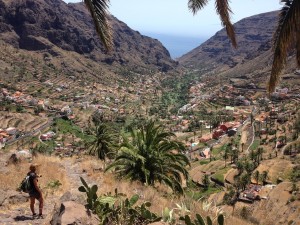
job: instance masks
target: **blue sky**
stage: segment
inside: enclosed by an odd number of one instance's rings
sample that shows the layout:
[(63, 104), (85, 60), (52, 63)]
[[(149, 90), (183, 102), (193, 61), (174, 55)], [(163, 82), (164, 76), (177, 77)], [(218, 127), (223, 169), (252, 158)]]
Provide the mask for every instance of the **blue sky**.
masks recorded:
[[(169, 51), (172, 58), (177, 58), (200, 45), (203, 42), (212, 36), (222, 28), (220, 20), (215, 11), (214, 4), (215, 0), (210, 0), (208, 5), (197, 13), (195, 16), (189, 11), (187, 6), (188, 0), (110, 0), (110, 12), (120, 20), (126, 23), (131, 28), (147, 36), (158, 39)], [(234, 13), (231, 17), (233, 23), (247, 17), (261, 13), (277, 10), (281, 8), (278, 0), (231, 0), (230, 3), (231, 8)], [(80, 2), (80, 0), (63, 0), (67, 2)]]
[[(215, 14), (214, 4), (215, 0), (210, 0), (210, 4), (200, 11), (194, 16), (188, 11), (187, 4), (188, 0), (111, 0), (110, 12), (120, 20), (124, 22), (133, 29), (142, 33), (156, 33), (180, 36), (197, 37), (209, 37), (215, 34), (221, 27), (219, 17)], [(280, 9), (281, 7), (278, 0), (231, 0), (231, 8), (234, 13), (232, 16), (232, 21), (236, 22), (243, 18), (253, 15), (261, 13)], [(64, 0), (67, 2), (80, 2), (80, 0)]]

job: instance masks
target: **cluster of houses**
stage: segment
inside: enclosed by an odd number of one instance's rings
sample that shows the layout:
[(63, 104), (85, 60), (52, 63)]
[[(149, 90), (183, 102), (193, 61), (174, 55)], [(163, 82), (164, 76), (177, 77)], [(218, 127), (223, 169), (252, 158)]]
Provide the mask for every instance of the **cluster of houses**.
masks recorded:
[(232, 136), (236, 133), (238, 128), (241, 124), (241, 123), (237, 121), (232, 121), (234, 122), (227, 122), (222, 124), (213, 132), (212, 137), (214, 139), (218, 139), (223, 135), (227, 134), (228, 136)]
[(0, 129), (0, 149), (4, 147), (7, 141), (11, 140), (15, 138), (18, 132), (18, 129), (14, 127), (10, 127), (5, 129)]
[(45, 110), (49, 109), (50, 110), (59, 112), (63, 115), (67, 115), (70, 119), (75, 118), (71, 109), (70, 106), (66, 105), (60, 108), (57, 108), (51, 105), (47, 99), (37, 99), (30, 95), (25, 94), (19, 91), (13, 92), (15, 93), (10, 93), (6, 88), (2, 88), (2, 92), (1, 93), (0, 98), (14, 102), (17, 104), (24, 106), (37, 106)]
[(239, 201), (242, 201), (248, 203), (252, 203), (256, 200), (260, 200), (261, 199), (259, 194), (260, 190), (261, 192), (262, 186), (260, 185), (251, 184), (247, 186), (246, 190), (242, 191), (239, 196)]
[(41, 135), (40, 134), (40, 139), (43, 141), (47, 141), (52, 140), (52, 139), (55, 135), (56, 134), (52, 131), (48, 131), (50, 132), (45, 133)]
[(271, 99), (276, 100), (281, 100), (286, 99), (290, 97), (288, 94), (289, 91), (288, 88), (281, 88), (277, 87), (273, 93), (271, 95)]
[(49, 105), (49, 101), (47, 100), (45, 100), (37, 99), (30, 95), (26, 94), (23, 93), (19, 91), (15, 91), (14, 93), (10, 93), (6, 88), (2, 88), (1, 97), (6, 100), (13, 102), (14, 102), (21, 105), (36, 106), (40, 107), (44, 109)]

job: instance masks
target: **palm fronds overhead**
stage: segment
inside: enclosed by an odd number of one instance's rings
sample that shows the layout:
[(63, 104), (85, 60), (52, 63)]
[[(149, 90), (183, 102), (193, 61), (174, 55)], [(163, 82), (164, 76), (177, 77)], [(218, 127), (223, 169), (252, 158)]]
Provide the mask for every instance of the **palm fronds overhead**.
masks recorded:
[[(234, 28), (230, 20), (230, 15), (232, 12), (229, 6), (228, 0), (216, 0), (215, 4), (216, 10), (220, 17), (222, 24), (222, 26), (224, 26), (227, 32), (228, 37), (231, 39), (232, 44), (236, 49), (237, 45), (237, 44), (235, 36)], [(208, 1), (209, 0), (189, 0), (188, 3), (188, 8), (193, 12), (191, 13), (195, 14), (205, 6), (207, 5)]]
[(229, 6), (228, 0), (216, 0), (216, 10), (219, 15), (222, 22), (222, 24), (226, 29), (228, 37), (231, 39), (232, 44), (236, 49), (237, 45), (237, 44), (235, 36), (234, 28), (230, 20), (230, 15), (232, 12)]
[(284, 5), (280, 13), (279, 17), (278, 26), (274, 36), (274, 56), (272, 68), (269, 83), (268, 90), (270, 93), (274, 91), (275, 87), (279, 80), (280, 74), (283, 68), (286, 61), (287, 56), (287, 52), (291, 44), (294, 40), (296, 44), (298, 66), (300, 66), (300, 37), (299, 30), (300, 28), (296, 26), (299, 25), (300, 17), (300, 0), (280, 0)]
[(108, 14), (109, 0), (84, 0), (84, 2), (91, 14), (95, 25), (96, 30), (100, 38), (106, 49), (107, 50), (111, 50), (113, 45), (112, 37), (111, 28), (108, 22)]
[(190, 11), (192, 11), (193, 14), (195, 14), (201, 9), (208, 3), (208, 0), (189, 0), (188, 3), (188, 7)]

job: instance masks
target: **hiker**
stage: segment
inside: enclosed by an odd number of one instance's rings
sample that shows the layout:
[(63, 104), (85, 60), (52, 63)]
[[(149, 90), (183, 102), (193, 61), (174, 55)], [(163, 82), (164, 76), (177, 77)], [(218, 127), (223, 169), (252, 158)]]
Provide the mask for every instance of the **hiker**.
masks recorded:
[(40, 177), (36, 174), (37, 165), (35, 164), (31, 164), (29, 168), (30, 170), (27, 175), (29, 178), (31, 189), (29, 192), (30, 202), (30, 208), (32, 212), (33, 217), (37, 216), (36, 215), (34, 207), (35, 203), (35, 199), (37, 199), (39, 202), (39, 213), (38, 217), (41, 218), (43, 218), (43, 213), (42, 215), (43, 207), (43, 198), (41, 190), (38, 186), (37, 181), (38, 183), (38, 179), (36, 178)]

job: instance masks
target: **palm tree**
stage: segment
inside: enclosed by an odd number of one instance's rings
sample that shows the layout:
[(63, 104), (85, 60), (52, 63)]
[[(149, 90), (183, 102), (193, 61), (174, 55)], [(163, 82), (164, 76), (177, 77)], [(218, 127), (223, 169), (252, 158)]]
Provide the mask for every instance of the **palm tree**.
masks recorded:
[(287, 54), (289, 48), (292, 43), (296, 43), (297, 63), (298, 67), (300, 67), (300, 29), (299, 31), (300, 23), (300, 0), (280, 0), (284, 5), (279, 15), (279, 19), (277, 29), (274, 36), (274, 55), (272, 68), (271, 75), (269, 82), (269, 92), (273, 92), (275, 89), (275, 87), (279, 80), (280, 74), (286, 62)]
[(204, 190), (208, 190), (210, 183), (210, 179), (208, 174), (205, 174), (203, 177), (202, 181), (204, 188)]
[(258, 184), (260, 178), (260, 174), (258, 170), (256, 170), (253, 175), (252, 175), (254, 179), (255, 179), (257, 184)]
[(261, 175), (260, 176), (261, 182), (262, 180), (263, 185), (265, 185), (268, 178), (269, 178), (268, 173), (268, 171), (263, 171)]
[(119, 176), (127, 179), (140, 181), (147, 185), (153, 186), (157, 182), (166, 184), (174, 191), (183, 194), (182, 183), (182, 178), (187, 179), (188, 177), (188, 173), (186, 167), (189, 163), (188, 158), (183, 153), (185, 150), (184, 145), (172, 139), (176, 136), (173, 133), (164, 131), (164, 127), (160, 125), (155, 125), (152, 120), (145, 125), (136, 130), (130, 129), (130, 139), (124, 137), (117, 156), (114, 162), (107, 167), (106, 171), (114, 170)]
[(244, 147), (245, 143), (243, 141), (241, 144), (242, 152), (243, 152)]
[(242, 174), (244, 170), (244, 163), (241, 161), (237, 161), (236, 166), (236, 167), (238, 171), (238, 175)]
[(92, 140), (88, 141), (86, 144), (89, 150), (89, 154), (97, 155), (97, 157), (101, 160), (105, 161), (106, 157), (111, 157), (114, 153), (114, 148), (116, 145), (117, 140), (117, 136), (108, 125), (102, 122), (97, 122), (94, 127), (90, 129), (90, 134), (93, 136)]
[(264, 151), (263, 148), (259, 147), (261, 148), (258, 148), (257, 153), (257, 163), (260, 164), (260, 162), (262, 159), (262, 155)]
[(226, 161), (228, 158), (228, 156), (230, 152), (230, 148), (227, 144), (224, 151), (223, 159), (224, 157), (225, 164), (225, 168), (226, 166)]

